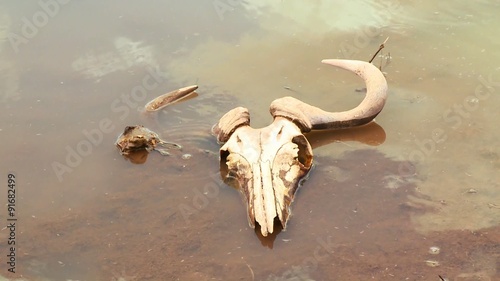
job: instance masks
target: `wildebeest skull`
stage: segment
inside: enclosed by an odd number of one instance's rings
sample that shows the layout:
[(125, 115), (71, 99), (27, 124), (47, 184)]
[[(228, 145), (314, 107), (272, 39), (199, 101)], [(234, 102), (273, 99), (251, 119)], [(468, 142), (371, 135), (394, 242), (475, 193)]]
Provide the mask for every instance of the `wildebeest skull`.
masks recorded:
[(274, 119), (273, 123), (266, 127), (258, 129), (251, 128), (249, 113), (246, 108), (240, 107), (231, 110), (222, 117), (214, 127), (214, 132), (217, 136), (219, 142), (224, 144), (220, 149), (220, 156), (221, 166), (227, 170), (225, 177), (236, 180), (247, 201), (248, 215), (250, 226), (255, 227), (255, 221), (260, 225), (262, 235), (266, 236), (274, 231), (274, 222), (277, 216), (284, 230), (291, 212), (290, 206), (300, 182), (312, 167), (313, 155), (311, 146), (303, 134), (312, 130), (331, 129), (341, 129), (366, 124), (375, 118), (382, 109), (385, 103), (387, 95), (387, 84), (384, 76), (377, 68), (368, 62), (349, 60), (339, 60), (331, 59), (321, 61), (353, 72), (365, 81), (367, 92), (363, 101), (356, 108), (342, 112), (327, 112), (291, 97), (285, 97), (272, 101), (270, 108), (270, 112)]

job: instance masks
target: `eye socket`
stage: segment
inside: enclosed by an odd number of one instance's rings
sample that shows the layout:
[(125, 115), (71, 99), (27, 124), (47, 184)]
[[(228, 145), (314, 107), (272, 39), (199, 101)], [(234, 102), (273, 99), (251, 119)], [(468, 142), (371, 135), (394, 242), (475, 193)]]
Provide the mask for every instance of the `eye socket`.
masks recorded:
[(228, 175), (229, 169), (227, 163), (227, 158), (229, 155), (230, 154), (229, 151), (225, 150), (220, 150), (220, 174), (222, 178), (222, 179), (226, 179)]
[[(223, 164), (225, 170), (227, 171), (228, 167), (227, 166), (227, 158), (230, 153), (228, 152), (230, 151), (224, 150), (220, 150), (220, 163)], [(221, 173), (222, 171), (222, 164), (221, 166)]]
[(299, 150), (298, 153), (298, 160), (304, 167), (308, 169), (311, 167), (313, 159), (312, 150), (312, 149), (309, 143), (304, 135), (299, 135), (292, 138), (292, 142), (296, 144), (297, 145)]
[(226, 150), (220, 150), (220, 173), (221, 177), (224, 182), (224, 183), (237, 190), (241, 190), (241, 188), (240, 184), (238, 180), (238, 176), (237, 171), (231, 170), (229, 168), (227, 164), (227, 159), (230, 154), (230, 152)]

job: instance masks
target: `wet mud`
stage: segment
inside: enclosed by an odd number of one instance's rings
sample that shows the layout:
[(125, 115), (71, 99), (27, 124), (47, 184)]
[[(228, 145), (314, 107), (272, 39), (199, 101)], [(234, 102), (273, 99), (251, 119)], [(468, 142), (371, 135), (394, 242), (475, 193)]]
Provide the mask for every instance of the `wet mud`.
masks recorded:
[[(387, 176), (398, 172), (399, 163), (374, 150), (345, 151), (340, 159), (318, 157), (316, 166), (300, 190), (293, 205), (293, 214), (287, 231), (265, 239), (247, 225), (243, 202), (236, 191), (222, 184), (216, 171), (204, 180), (197, 180), (195, 175), (202, 171), (176, 171), (176, 165), (157, 154), (151, 162), (165, 161), (160, 169), (153, 171), (132, 166), (118, 175), (130, 184), (115, 187), (107, 193), (77, 209), (47, 221), (42, 219), (30, 220), (20, 238), (24, 241), (21, 258), (24, 271), (54, 280), (63, 280), (68, 277), (64, 272), (71, 272), (74, 279), (91, 280), (116, 280), (121, 276), (130, 280), (267, 280), (325, 280), (334, 277), (339, 280), (439, 280), (439, 275), (450, 280), (499, 280), (500, 232), (498, 228), (486, 229), (479, 231), (451, 231), (418, 233), (411, 222), (412, 215), (433, 210), (414, 202), (413, 198), (428, 199), (417, 191), (414, 179), (402, 179), (397, 187), (389, 188)], [(217, 157), (192, 155), (198, 165), (207, 167), (217, 165)], [(439, 254), (430, 252), (431, 247), (439, 247)], [(207, 180), (212, 181), (214, 186), (202, 186)], [(192, 191), (199, 184), (199, 192), (183, 192), (179, 190)]]

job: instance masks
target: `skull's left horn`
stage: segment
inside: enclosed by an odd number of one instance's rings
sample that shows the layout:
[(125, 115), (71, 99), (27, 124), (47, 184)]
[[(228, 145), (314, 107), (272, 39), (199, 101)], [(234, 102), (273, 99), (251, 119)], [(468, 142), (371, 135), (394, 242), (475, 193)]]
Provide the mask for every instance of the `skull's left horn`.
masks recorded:
[(307, 132), (311, 130), (328, 129), (339, 129), (362, 125), (367, 123), (374, 119), (380, 112), (384, 106), (387, 96), (387, 83), (385, 78), (379, 69), (370, 63), (362, 61), (350, 60), (327, 59), (322, 61), (323, 63), (339, 67), (353, 72), (362, 78), (366, 84), (367, 92), (363, 101), (356, 107), (350, 110), (341, 112), (328, 112), (305, 103), (292, 97), (284, 97), (273, 101), (270, 108), (270, 112), (274, 117), (281, 116), (289, 119), (294, 122), (301, 128), (302, 132)]

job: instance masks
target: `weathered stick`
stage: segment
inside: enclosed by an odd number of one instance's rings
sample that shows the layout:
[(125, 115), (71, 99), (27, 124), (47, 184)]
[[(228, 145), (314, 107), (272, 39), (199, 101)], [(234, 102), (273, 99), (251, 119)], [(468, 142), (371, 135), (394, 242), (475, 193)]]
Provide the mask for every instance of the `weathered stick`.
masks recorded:
[(371, 63), (381, 50), (385, 47), (385, 43), (388, 41), (389, 37), (387, 37), (385, 41), (379, 46), (379, 48), (373, 56), (369, 61), (369, 63)]

